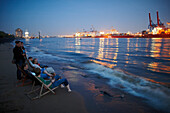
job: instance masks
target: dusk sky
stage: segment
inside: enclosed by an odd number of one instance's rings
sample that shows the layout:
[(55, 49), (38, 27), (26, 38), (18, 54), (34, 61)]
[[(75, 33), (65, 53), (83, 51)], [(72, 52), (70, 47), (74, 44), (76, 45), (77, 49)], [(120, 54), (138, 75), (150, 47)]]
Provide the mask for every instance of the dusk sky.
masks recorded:
[(159, 11), (159, 16), (162, 22), (167, 26), (166, 22), (170, 22), (170, 0), (0, 0), (0, 30), (9, 33), (14, 34), (16, 29), (21, 28), (24, 32), (26, 29), (29, 31), (30, 35), (37, 36), (40, 30), (42, 35), (48, 35), (52, 36), (57, 35), (72, 34), (78, 31), (86, 30), (90, 30), (92, 24), (96, 30), (105, 30), (113, 28), (118, 30), (120, 32), (126, 32), (130, 31), (134, 33), (139, 32), (148, 28), (149, 20), (148, 13), (151, 12), (151, 17), (154, 23), (157, 23), (156, 18), (156, 11)]

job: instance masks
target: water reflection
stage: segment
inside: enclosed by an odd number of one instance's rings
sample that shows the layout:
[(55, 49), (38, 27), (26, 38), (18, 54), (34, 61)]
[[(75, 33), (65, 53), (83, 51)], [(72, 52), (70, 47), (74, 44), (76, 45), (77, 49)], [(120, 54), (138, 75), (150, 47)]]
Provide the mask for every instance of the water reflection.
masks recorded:
[[(105, 66), (109, 68), (120, 68), (131, 73), (136, 74), (140, 76), (146, 76), (149, 72), (149, 76), (154, 75), (155, 72), (159, 72), (160, 75), (164, 73), (165, 74), (170, 74), (170, 39), (166, 38), (112, 38), (114, 39), (105, 38), (93, 39), (85, 39), (79, 40), (81, 39), (75, 39), (75, 52), (85, 54), (94, 59), (92, 61), (98, 64)], [(155, 77), (150, 77), (153, 78)]]
[[(95, 61), (95, 63), (103, 65), (110, 68), (115, 68), (113, 67), (117, 66), (117, 56), (119, 47), (118, 46), (119, 42), (118, 44), (118, 39), (115, 39), (115, 41), (111, 41), (110, 39), (101, 38), (100, 37), (99, 42), (98, 54), (96, 58), (97, 59), (99, 60), (93, 60), (94, 63)], [(114, 46), (114, 48), (110, 48), (109, 46)]]
[(138, 38), (136, 38), (136, 46), (135, 44), (136, 49), (134, 50), (138, 51), (138, 47), (139, 41), (138, 43)]
[[(169, 60), (170, 56), (170, 45), (164, 42), (168, 42), (168, 39), (156, 38), (152, 38), (151, 48), (150, 52), (151, 54), (150, 56), (160, 60), (166, 58), (164, 59)], [(166, 62), (165, 64), (163, 63), (158, 61), (156, 62), (152, 62), (148, 63), (148, 67), (147, 69), (155, 72), (159, 72), (166, 73), (170, 74), (170, 65), (169, 65), (170, 63), (167, 64)]]
[(117, 58), (119, 50), (119, 45), (118, 38), (116, 38), (116, 47), (113, 59), (117, 64)]
[(104, 57), (104, 43), (105, 39), (104, 38), (100, 38), (99, 40), (99, 44), (98, 57), (96, 58), (103, 59)]
[(76, 53), (80, 53), (80, 48), (81, 44), (80, 40), (82, 39), (79, 38), (75, 38), (75, 51)]
[(151, 51), (151, 57), (160, 57), (161, 49), (162, 43), (162, 39), (160, 38), (161, 39), (153, 38), (152, 37), (151, 49), (150, 53)]

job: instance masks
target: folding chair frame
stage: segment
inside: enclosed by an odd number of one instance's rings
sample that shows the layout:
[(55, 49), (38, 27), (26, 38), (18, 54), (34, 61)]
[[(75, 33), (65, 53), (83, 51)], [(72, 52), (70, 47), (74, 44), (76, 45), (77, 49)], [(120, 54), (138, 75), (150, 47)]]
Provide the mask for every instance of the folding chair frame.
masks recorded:
[(23, 75), (25, 75), (24, 78), (20, 79), (22, 80), (17, 82), (18, 83), (22, 82), (23, 83), (16, 86), (19, 87), (27, 85), (32, 83), (32, 81), (30, 82), (24, 82), (29, 79), (27, 78), (28, 76), (22, 68), (17, 64), (17, 68), (20, 70)]
[[(57, 88), (59, 87), (56, 87), (52, 89), (50, 88), (40, 80), (37, 76), (33, 75), (36, 79), (37, 80), (41, 83), (41, 87), (39, 88), (34, 89), (35, 85), (35, 81), (34, 81), (30, 92), (26, 93), (27, 96), (32, 100), (40, 98), (45, 95), (49, 93), (50, 92), (54, 93), (52, 94), (57, 94), (53, 91)], [(40, 90), (38, 91), (40, 91), (38, 95), (37, 93), (37, 96), (33, 97), (30, 96), (30, 94), (35, 93), (36, 95), (36, 91)], [(32, 66), (27, 58), (28, 57), (25, 57), (28, 63), (33, 69), (34, 70), (36, 69)], [(43, 91), (44, 88), (48, 89), (48, 91), (44, 92)]]
[[(53, 91), (57, 88), (59, 87), (56, 87), (52, 89), (50, 88), (45, 84), (36, 76), (33, 76), (41, 83), (41, 87), (39, 88), (34, 89), (35, 85), (35, 80), (32, 86), (32, 88), (30, 92), (29, 92), (25, 94), (32, 100), (34, 100), (40, 98), (45, 95), (49, 93), (50, 92), (54, 93), (52, 94), (57, 94)], [(36, 91), (40, 90), (38, 91), (40, 91), (39, 94), (36, 95), (37, 96), (31, 97), (30, 94), (35, 93), (36, 94)], [(44, 87), (45, 88), (49, 91), (43, 92), (43, 91)]]

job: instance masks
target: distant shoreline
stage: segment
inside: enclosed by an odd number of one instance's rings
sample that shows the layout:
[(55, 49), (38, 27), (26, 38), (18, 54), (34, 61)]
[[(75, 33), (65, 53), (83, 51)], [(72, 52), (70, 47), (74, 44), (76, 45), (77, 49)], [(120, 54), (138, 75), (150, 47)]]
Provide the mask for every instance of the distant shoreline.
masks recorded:
[[(0, 38), (0, 44), (4, 43), (8, 43), (13, 41), (16, 40), (21, 40), (26, 38)], [(93, 38), (107, 38), (105, 37), (58, 37), (61, 38), (75, 38), (86, 39), (90, 38), (88, 39)], [(148, 39), (153, 38), (170, 38), (170, 37), (128, 37), (130, 38), (150, 38)], [(122, 38), (128, 38), (126, 37), (121, 37)], [(115, 39), (113, 38), (108, 38), (111, 39)], [(121, 38), (119, 37), (117, 37), (117, 38)], [(55, 37), (50, 37), (53, 38)], [(56, 36), (55, 38), (57, 38)], [(116, 37), (115, 37), (115, 38), (116, 38)]]

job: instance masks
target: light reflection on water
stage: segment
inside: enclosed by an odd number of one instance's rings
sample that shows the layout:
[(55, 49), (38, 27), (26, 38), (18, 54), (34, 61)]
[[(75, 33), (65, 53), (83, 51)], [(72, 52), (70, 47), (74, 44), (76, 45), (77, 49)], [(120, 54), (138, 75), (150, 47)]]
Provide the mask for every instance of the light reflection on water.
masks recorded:
[[(169, 40), (160, 38), (156, 39), (158, 38), (153, 38), (152, 40), (151, 47), (151, 51), (150, 49), (151, 54), (150, 56), (155, 58), (158, 59), (162, 59), (160, 58), (164, 59), (165, 58), (166, 60), (170, 60), (170, 45), (168, 44), (167, 43), (168, 41)], [(164, 62), (152, 62), (148, 64), (148, 68), (146, 69), (151, 70), (155, 72), (159, 72), (166, 73), (170, 74), (170, 67), (169, 65), (165, 65), (166, 63), (164, 65)], [(165, 43), (163, 41), (164, 39), (166, 43)], [(170, 64), (169, 62), (168, 64)]]
[[(143, 97), (151, 101), (152, 105), (156, 100), (165, 108), (170, 105), (167, 104), (169, 97), (169, 88), (163, 86), (170, 86), (170, 39), (166, 38), (111, 38), (89, 38), (84, 39), (76, 38), (54, 38), (50, 39), (45, 39), (40, 43), (39, 48), (35, 39), (30, 45), (35, 47), (31, 48), (30, 56), (37, 55), (32, 57), (37, 57), (45, 64), (49, 65), (53, 64), (56, 70), (63, 71), (65, 76), (71, 81), (77, 83), (79, 80), (78, 75), (82, 76), (86, 78), (91, 78), (95, 81), (103, 82), (102, 77), (110, 80), (108, 84), (113, 87), (126, 91), (134, 95)], [(93, 92), (99, 92), (99, 87), (97, 90), (94, 82), (87, 84), (87, 89)], [(96, 100), (103, 101), (102, 94), (100, 93), (96, 96)]]
[[(170, 38), (81, 38), (83, 39), (77, 38), (52, 38), (50, 39), (43, 39), (43, 40), (40, 44), (40, 49), (44, 50), (49, 53), (52, 54), (72, 59), (79, 62), (84, 61), (89, 59), (85, 57), (90, 57), (92, 61), (96, 63), (113, 69), (116, 68), (121, 69), (124, 71), (143, 77), (155, 80), (155, 81), (168, 83), (170, 82), (169, 78), (170, 70)], [(32, 44), (39, 42), (39, 40), (33, 40), (34, 42)], [(37, 46), (36, 44), (35, 47)]]
[(170, 74), (170, 39), (166, 38), (154, 38), (150, 39), (146, 38), (122, 38), (124, 39), (119, 38), (109, 39), (105, 38), (101, 38), (99, 39), (75, 39), (75, 51), (73, 51), (73, 52), (85, 54), (95, 59), (91, 60), (94, 62), (110, 68), (118, 68), (123, 69), (123, 70), (140, 76), (148, 78), (153, 79), (160, 82), (164, 82), (168, 83), (169, 81), (168, 79), (169, 75), (164, 77), (164, 73), (165, 75)]

